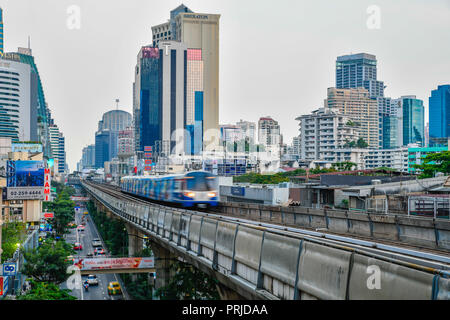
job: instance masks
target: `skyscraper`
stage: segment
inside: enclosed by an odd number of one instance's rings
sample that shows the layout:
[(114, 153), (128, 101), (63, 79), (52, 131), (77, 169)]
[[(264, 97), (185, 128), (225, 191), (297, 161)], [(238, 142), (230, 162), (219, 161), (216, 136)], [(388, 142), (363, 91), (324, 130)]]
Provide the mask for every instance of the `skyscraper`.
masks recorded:
[(0, 83), (0, 137), (10, 137), (15, 141), (37, 141), (37, 110), (34, 98), (36, 78), (32, 76), (30, 66), (24, 63), (2, 59), (0, 59), (0, 75), (2, 79)]
[(95, 135), (95, 168), (101, 168), (104, 166), (104, 162), (109, 161), (118, 155), (118, 139), (119, 131), (123, 130), (131, 126), (132, 118), (131, 114), (122, 110), (112, 110), (103, 114), (102, 120), (99, 121), (98, 130)]
[(44, 156), (48, 158), (52, 157), (49, 141), (49, 127), (52, 122), (51, 115), (46, 102), (43, 88), (38, 69), (30, 48), (21, 48), (19, 47), (17, 52), (10, 52), (3, 54), (3, 59), (23, 63), (29, 65), (31, 69), (31, 99), (30, 101), (32, 113), (37, 113), (37, 121), (33, 125), (32, 131), (37, 130), (37, 137), (32, 140), (42, 142), (44, 149)]
[(56, 161), (57, 165), (57, 169), (59, 174), (63, 174), (65, 172), (66, 162), (65, 143), (65, 139), (63, 135), (56, 124), (52, 123), (49, 127), (49, 141), (52, 157)]
[[(203, 67), (203, 133), (210, 129), (214, 129), (218, 130), (219, 126), (219, 25), (220, 15), (214, 14), (193, 13), (190, 9), (183, 5), (182, 5), (171, 11), (170, 20), (166, 23), (152, 27), (154, 45), (160, 45), (161, 41), (172, 40), (180, 41), (186, 45), (188, 49), (200, 49), (202, 53)], [(194, 119), (195, 110), (192, 107), (188, 112), (187, 119)], [(203, 143), (208, 143), (211, 141), (206, 141)]]
[(384, 83), (377, 80), (377, 61), (375, 55), (364, 53), (358, 53), (360, 54), (355, 54), (340, 56), (337, 58), (336, 65), (336, 88), (340, 89), (349, 88), (356, 88), (363, 87), (367, 89), (371, 98), (382, 97), (384, 96)]
[(424, 126), (424, 110), (423, 101), (415, 98), (417, 97), (413, 95), (411, 96), (403, 96), (398, 99), (392, 99), (393, 104), (397, 110), (398, 128), (398, 146), (406, 146), (409, 144), (418, 144), (423, 147), (425, 143)]
[[(365, 88), (369, 93), (369, 97), (377, 101), (379, 117), (379, 147), (384, 148), (388, 148), (388, 145), (383, 144), (393, 139), (390, 136), (390, 131), (382, 126), (394, 120), (385, 119), (394, 115), (395, 110), (391, 110), (391, 99), (384, 96), (384, 82), (377, 80), (377, 61), (375, 55), (363, 53), (340, 56), (338, 57), (336, 63), (336, 88)], [(383, 136), (387, 134), (387, 138)]]
[(430, 146), (444, 146), (448, 144), (448, 137), (450, 137), (450, 85), (449, 84), (445, 85), (439, 85), (437, 89), (433, 90), (429, 99), (429, 140)]

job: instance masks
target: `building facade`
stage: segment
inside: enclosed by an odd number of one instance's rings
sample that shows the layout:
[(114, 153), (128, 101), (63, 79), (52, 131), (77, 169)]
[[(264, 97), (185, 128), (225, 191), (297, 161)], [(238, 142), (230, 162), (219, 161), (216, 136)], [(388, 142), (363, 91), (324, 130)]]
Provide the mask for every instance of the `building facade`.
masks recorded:
[(380, 138), (379, 129), (379, 118), (377, 101), (370, 98), (369, 93), (365, 88), (360, 87), (352, 89), (348, 89), (328, 88), (328, 97), (325, 101), (325, 108), (329, 108), (343, 114), (348, 116), (358, 124), (361, 139), (362, 137), (368, 145), (369, 148), (379, 148), (379, 142)]
[(299, 122), (299, 151), (300, 159), (309, 161), (316, 160), (326, 160), (331, 162), (335, 161), (334, 150), (338, 148), (344, 148), (347, 142), (356, 141), (360, 137), (356, 127), (351, 124), (351, 117), (340, 113), (330, 108), (321, 108), (314, 111), (310, 114), (301, 116), (295, 119)]
[(423, 147), (425, 143), (424, 126), (424, 110), (423, 101), (415, 98), (417, 96), (403, 96), (400, 98), (395, 100), (395, 104), (399, 107), (397, 108), (398, 130), (398, 138), (402, 140), (397, 144), (400, 146), (406, 146), (409, 144), (418, 144)]
[(241, 119), (240, 121), (235, 124), (240, 127), (243, 135), (244, 139), (246, 139), (251, 143), (255, 143), (256, 141), (256, 124), (253, 122), (244, 121)]
[(0, 81), (0, 108), (1, 112), (0, 121), (0, 137), (9, 137), (16, 141), (37, 141), (37, 107), (32, 98), (36, 82), (36, 78), (32, 77), (30, 66), (24, 63), (8, 60), (0, 59), (0, 76), (2, 81)]
[[(218, 133), (219, 125), (219, 25), (220, 15), (214, 14), (195, 13), (184, 5), (181, 5), (170, 12), (170, 20), (166, 23), (152, 27), (154, 45), (160, 46), (162, 41), (175, 40), (184, 43), (188, 49), (198, 49), (202, 51), (203, 71), (203, 104), (205, 107), (203, 111), (203, 131), (204, 135), (210, 129), (215, 129)], [(204, 145), (214, 142), (214, 138), (212, 137), (208, 141), (204, 141)], [(190, 111), (189, 119), (193, 119), (194, 110)]]
[(87, 146), (83, 148), (82, 153), (81, 165), (81, 169), (94, 169), (95, 167), (95, 144), (93, 144)]
[(259, 144), (261, 144), (266, 147), (273, 146), (280, 146), (281, 142), (281, 137), (280, 126), (277, 121), (268, 116), (269, 117), (263, 117), (259, 119), (258, 124), (258, 140)]
[(103, 168), (105, 162), (110, 161), (118, 155), (118, 140), (119, 132), (131, 126), (132, 120), (131, 114), (122, 110), (112, 110), (103, 114), (102, 120), (99, 121), (98, 130), (95, 135), (95, 168)]
[(429, 138), (430, 146), (446, 146), (448, 143), (448, 137), (450, 137), (450, 85), (439, 85), (437, 89), (433, 90), (429, 99)]

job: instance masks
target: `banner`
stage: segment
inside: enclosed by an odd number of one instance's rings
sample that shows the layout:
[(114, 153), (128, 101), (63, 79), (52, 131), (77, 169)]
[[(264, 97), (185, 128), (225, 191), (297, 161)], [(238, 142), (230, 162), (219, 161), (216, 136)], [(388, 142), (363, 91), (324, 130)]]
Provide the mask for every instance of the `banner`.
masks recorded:
[(74, 265), (77, 265), (81, 271), (89, 270), (114, 269), (141, 269), (154, 268), (154, 257), (126, 257), (124, 258), (96, 258), (74, 259)]
[(89, 197), (82, 197), (76, 196), (72, 196), (71, 195), (70, 200), (75, 201), (89, 201)]
[(44, 193), (45, 197), (44, 201), (52, 201), (51, 194), (51, 173), (49, 168), (46, 168), (44, 171), (45, 175), (44, 177), (45, 181), (44, 188)]
[(35, 153), (39, 153), (43, 152), (43, 149), (42, 144), (38, 143), (12, 143), (11, 148), (12, 152), (22, 152)]

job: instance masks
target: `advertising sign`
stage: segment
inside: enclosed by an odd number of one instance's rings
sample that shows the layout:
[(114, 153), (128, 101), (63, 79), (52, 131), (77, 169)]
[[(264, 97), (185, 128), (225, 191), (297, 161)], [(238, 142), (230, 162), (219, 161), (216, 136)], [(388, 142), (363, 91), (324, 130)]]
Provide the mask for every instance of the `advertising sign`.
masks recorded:
[(8, 290), (8, 277), (6, 277), (0, 276), (0, 297), (1, 297), (5, 296)]
[(147, 152), (151, 152), (152, 151), (152, 147), (150, 146), (144, 146), (144, 151)]
[(15, 276), (16, 274), (16, 263), (3, 263), (3, 276)]
[(85, 271), (92, 270), (92, 271), (104, 269), (141, 269), (154, 268), (154, 257), (126, 257), (124, 258), (98, 258), (74, 259), (74, 265), (77, 265), (81, 271)]
[(35, 153), (39, 153), (43, 152), (43, 149), (42, 144), (38, 143), (12, 143), (11, 148), (12, 152), (22, 152)]
[(245, 188), (243, 187), (231, 187), (231, 194), (234, 195), (241, 196), (245, 196)]
[(45, 176), (44, 193), (45, 197), (44, 201), (52, 201), (51, 192), (51, 173), (49, 168), (47, 168), (44, 170)]
[(7, 163), (7, 169), (6, 173), (7, 177), (7, 200), (25, 199), (44, 199), (44, 180), (45, 170), (43, 161), (13, 161), (9, 160)]

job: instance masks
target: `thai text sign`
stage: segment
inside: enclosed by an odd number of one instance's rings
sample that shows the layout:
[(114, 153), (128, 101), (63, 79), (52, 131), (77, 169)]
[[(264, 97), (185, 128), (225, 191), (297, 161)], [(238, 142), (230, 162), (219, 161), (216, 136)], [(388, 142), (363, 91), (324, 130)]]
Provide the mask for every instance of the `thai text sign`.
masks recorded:
[(92, 258), (78, 259), (74, 259), (74, 265), (77, 265), (81, 271), (87, 270), (91, 270), (112, 269), (141, 269), (154, 268), (154, 257), (125, 257), (123, 258)]

